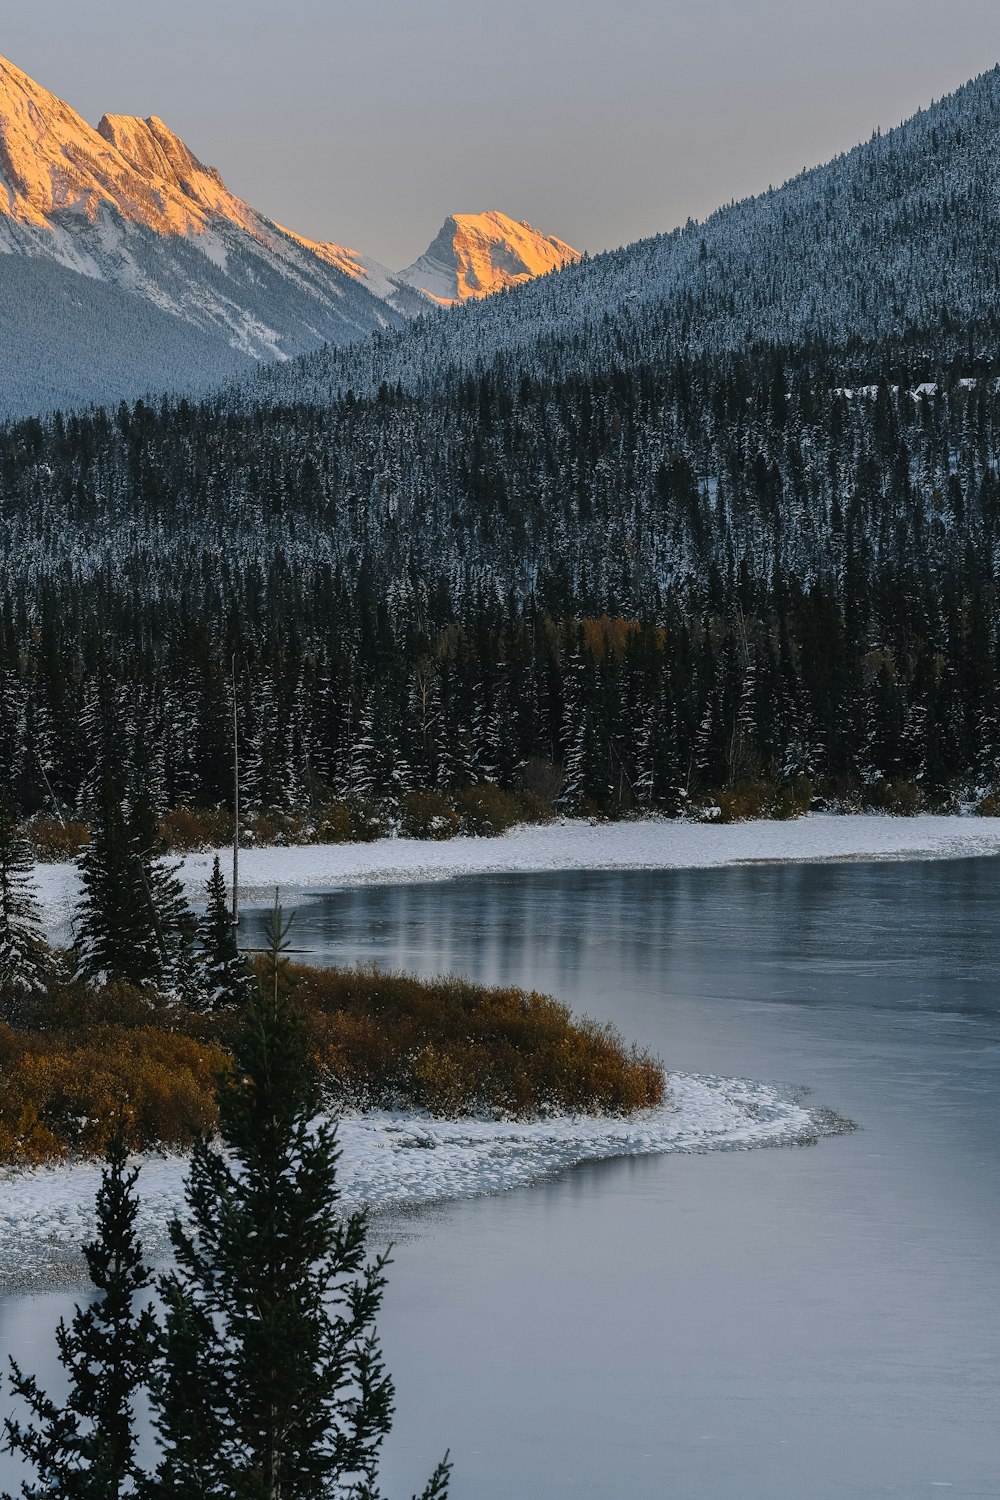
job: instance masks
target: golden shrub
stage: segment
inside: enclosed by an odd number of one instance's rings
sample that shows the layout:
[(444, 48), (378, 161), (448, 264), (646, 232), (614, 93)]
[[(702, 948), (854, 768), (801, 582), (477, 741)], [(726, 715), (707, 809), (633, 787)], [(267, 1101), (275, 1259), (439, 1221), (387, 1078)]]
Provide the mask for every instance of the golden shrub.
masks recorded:
[(221, 809), (189, 808), (178, 808), (167, 813), (159, 820), (159, 832), (165, 846), (169, 851), (181, 853), (214, 849), (228, 843), (232, 838), (232, 816), (228, 811)]
[(127, 1030), (112, 1026), (92, 1028), (84, 1042), (64, 1035), (36, 1035), (0, 1026), (0, 1155), (4, 1160), (34, 1163), (74, 1153), (101, 1154), (120, 1119), (125, 1124), (132, 1147), (183, 1146), (214, 1127), (216, 1116), (215, 1088), (217, 1076), (229, 1063), (221, 1046), (166, 1032), (154, 1026)]
[(26, 825), (25, 832), (38, 860), (42, 862), (53, 863), (73, 860), (89, 842), (90, 832), (88, 825), (80, 821), (61, 822), (56, 819), (39, 815), (34, 818)]
[(406, 837), (440, 840), (450, 838), (459, 832), (461, 819), (459, 813), (440, 793), (430, 790), (413, 790), (405, 794), (402, 806), (401, 830)]
[(428, 981), (371, 969), (340, 970), (296, 968), (297, 992), (319, 1065), (346, 1103), (415, 1104), (443, 1116), (484, 1111), (523, 1116), (549, 1110), (620, 1113), (661, 1103), (665, 1086), (661, 1065), (646, 1053), (627, 1048), (613, 1028), (573, 1019), (568, 1009), (550, 997), (511, 988), (488, 988), (452, 977)]

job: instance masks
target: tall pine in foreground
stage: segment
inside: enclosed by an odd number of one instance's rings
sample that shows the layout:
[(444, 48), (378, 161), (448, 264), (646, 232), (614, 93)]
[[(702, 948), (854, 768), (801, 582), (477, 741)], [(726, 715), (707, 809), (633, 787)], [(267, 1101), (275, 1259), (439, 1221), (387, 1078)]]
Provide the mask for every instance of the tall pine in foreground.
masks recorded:
[[(187, 1192), (189, 1230), (177, 1220), (171, 1228), (178, 1269), (162, 1283), (166, 1323), (162, 1357), (154, 1385), (154, 1412), (163, 1455), (151, 1489), (157, 1500), (334, 1500), (377, 1500), (378, 1453), (393, 1419), (393, 1387), (383, 1363), (374, 1325), (385, 1287), (386, 1258), (366, 1260), (366, 1222), (363, 1214), (339, 1215), (335, 1131), (316, 1119), (319, 1106), (317, 1081), (290, 985), (280, 910), (274, 910), (265, 975), (248, 1006), (231, 1073), (220, 1085), (220, 1146), (203, 1141), (194, 1152)], [(450, 1469), (445, 1459), (423, 1492), (423, 1500), (445, 1500)]]
[(35, 1475), (21, 1485), (22, 1500), (119, 1500), (142, 1493), (142, 1476), (137, 1468), (134, 1404), (148, 1377), (157, 1327), (150, 1307), (136, 1312), (135, 1300), (152, 1282), (135, 1229), (137, 1172), (129, 1169), (123, 1129), (111, 1142), (97, 1200), (97, 1235), (84, 1252), (97, 1297), (87, 1308), (77, 1307), (70, 1326), (61, 1321), (56, 1334), (60, 1362), (70, 1384), (65, 1404), (56, 1403), (12, 1360), (12, 1389), (31, 1415), (23, 1424), (14, 1418), (6, 1420), (7, 1450), (20, 1456)]
[(43, 989), (51, 960), (42, 927), (41, 915), (32, 882), (33, 861), (31, 849), (21, 833), (10, 801), (4, 795), (0, 800), (0, 1019), (17, 1022), (22, 1004), (34, 993)]

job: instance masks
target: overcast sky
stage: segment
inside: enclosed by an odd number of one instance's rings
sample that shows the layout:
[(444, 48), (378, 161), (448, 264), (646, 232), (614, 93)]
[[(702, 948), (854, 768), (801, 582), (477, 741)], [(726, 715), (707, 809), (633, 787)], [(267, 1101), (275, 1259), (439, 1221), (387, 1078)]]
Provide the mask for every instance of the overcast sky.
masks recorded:
[(302, 233), (351, 245), (398, 269), (422, 252), (447, 213), (497, 208), (592, 252), (650, 234), (783, 179), (888, 126), (1000, 61), (1000, 6), (996, 0), (492, 0), (159, 0), (27, 0), (6, 8), (0, 51), (96, 123), (103, 111), (161, 116), (258, 209)]

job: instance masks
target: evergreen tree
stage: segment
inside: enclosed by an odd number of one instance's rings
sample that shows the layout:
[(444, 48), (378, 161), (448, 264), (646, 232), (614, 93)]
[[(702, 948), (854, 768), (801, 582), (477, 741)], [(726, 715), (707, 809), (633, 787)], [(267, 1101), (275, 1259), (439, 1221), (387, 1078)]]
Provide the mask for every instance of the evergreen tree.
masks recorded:
[(115, 976), (140, 985), (150, 983), (161, 971), (162, 963), (148, 890), (143, 888), (142, 878), (147, 872), (136, 864), (135, 850), (123, 809), (110, 782), (106, 781), (91, 840), (78, 862), (83, 892), (75, 920), (75, 947), (79, 975), (96, 980)]
[(193, 984), (192, 943), (196, 927), (175, 870), (154, 859), (151, 845), (155, 835), (148, 806), (141, 798), (129, 821), (111, 783), (106, 781), (91, 841), (79, 862), (83, 891), (76, 915), (75, 944), (79, 974), (91, 979), (118, 978), (140, 986), (150, 985), (190, 996)]
[[(382, 1362), (374, 1325), (385, 1285), (385, 1256), (366, 1264), (366, 1223), (363, 1215), (338, 1216), (337, 1149), (332, 1127), (314, 1123), (319, 1104), (317, 1082), (290, 985), (280, 910), (275, 909), (266, 974), (253, 997), (235, 1051), (235, 1067), (220, 1085), (220, 1146), (201, 1142), (194, 1151), (187, 1193), (191, 1231), (176, 1221), (171, 1229), (178, 1269), (162, 1284), (167, 1316), (162, 1358), (154, 1385), (154, 1409), (163, 1455), (151, 1490), (157, 1500), (191, 1500), (218, 1496), (233, 1500), (376, 1500), (377, 1457), (392, 1418), (393, 1388)], [(444, 1500), (449, 1468), (445, 1460), (424, 1491), (425, 1500)]]
[(7, 1450), (22, 1457), (36, 1476), (21, 1483), (22, 1500), (111, 1500), (141, 1494), (142, 1477), (136, 1463), (135, 1400), (147, 1379), (157, 1331), (152, 1308), (135, 1309), (135, 1300), (151, 1283), (135, 1228), (137, 1171), (129, 1170), (124, 1128), (120, 1128), (111, 1142), (97, 1200), (97, 1237), (84, 1250), (91, 1281), (99, 1294), (87, 1308), (77, 1307), (70, 1326), (61, 1321), (56, 1334), (59, 1359), (69, 1381), (68, 1398), (60, 1406), (11, 1360), (13, 1393), (27, 1406), (32, 1419), (24, 1424), (13, 1418), (6, 1420)]
[(40, 913), (32, 882), (33, 861), (31, 849), (20, 832), (11, 803), (6, 797), (0, 797), (0, 1017), (9, 1021), (17, 1019), (20, 1006), (31, 994), (42, 990), (51, 965), (51, 957), (43, 933)]
[(244, 1004), (252, 993), (253, 981), (245, 962), (239, 955), (226, 884), (218, 855), (215, 856), (211, 877), (206, 885), (207, 904), (205, 913), (199, 925), (199, 935), (202, 946), (199, 963), (199, 1002), (213, 1010), (230, 1009)]

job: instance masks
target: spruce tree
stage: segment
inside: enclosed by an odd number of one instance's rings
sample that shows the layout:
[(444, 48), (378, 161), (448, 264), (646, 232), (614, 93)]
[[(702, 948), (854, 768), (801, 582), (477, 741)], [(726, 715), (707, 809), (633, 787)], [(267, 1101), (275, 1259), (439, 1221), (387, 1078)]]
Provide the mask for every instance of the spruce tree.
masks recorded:
[(56, 1334), (59, 1358), (70, 1385), (64, 1405), (51, 1398), (12, 1360), (11, 1388), (31, 1413), (29, 1422), (6, 1419), (6, 1447), (34, 1470), (34, 1478), (23, 1480), (20, 1493), (24, 1500), (116, 1500), (141, 1493), (143, 1478), (136, 1463), (135, 1399), (147, 1381), (156, 1335), (156, 1322), (150, 1307), (135, 1311), (135, 1300), (152, 1282), (135, 1229), (138, 1201), (134, 1190), (138, 1172), (129, 1168), (123, 1127), (118, 1129), (110, 1145), (97, 1199), (97, 1235), (83, 1250), (97, 1298), (85, 1308), (77, 1307), (69, 1327), (61, 1321)]
[[(248, 1008), (231, 1072), (220, 1085), (220, 1146), (203, 1141), (195, 1148), (187, 1190), (189, 1230), (176, 1220), (171, 1229), (178, 1269), (162, 1283), (166, 1320), (162, 1357), (154, 1383), (153, 1406), (163, 1454), (151, 1490), (157, 1500), (330, 1500), (337, 1496), (376, 1500), (377, 1459), (393, 1413), (393, 1388), (382, 1361), (374, 1326), (385, 1286), (386, 1257), (366, 1262), (366, 1223), (363, 1214), (339, 1215), (335, 1134), (329, 1125), (315, 1122), (319, 1105), (317, 1081), (287, 972), (285, 929), (275, 909), (266, 972)], [(449, 1468), (445, 1460), (424, 1491), (424, 1500), (444, 1500)]]
[(44, 937), (40, 912), (32, 881), (33, 862), (31, 849), (19, 829), (12, 805), (6, 797), (0, 797), (0, 1018), (10, 1021), (19, 1019), (20, 1008), (31, 995), (43, 989), (52, 961)]
[(111, 782), (105, 783), (90, 842), (78, 862), (83, 892), (75, 917), (75, 948), (79, 975), (92, 979), (121, 978), (138, 985), (150, 984), (159, 978), (164, 961), (151, 902), (146, 869), (136, 857), (134, 842), (121, 803)]
[(163, 847), (154, 804), (148, 790), (143, 789), (135, 800), (128, 823), (132, 849), (132, 867), (146, 905), (146, 911), (154, 929), (159, 967), (153, 979), (161, 988), (193, 1003), (197, 1000), (198, 980), (194, 951), (197, 923), (185, 897), (179, 877), (180, 865), (171, 865), (158, 856)]
[(246, 963), (239, 955), (226, 884), (218, 855), (215, 856), (211, 877), (206, 885), (207, 907), (198, 929), (202, 948), (199, 960), (199, 1002), (207, 1008), (214, 1010), (230, 1009), (244, 1005), (251, 996), (254, 982)]
[(194, 988), (192, 949), (195, 924), (175, 870), (154, 859), (151, 828), (146, 807), (141, 800), (129, 820), (111, 782), (105, 783), (91, 841), (79, 862), (83, 892), (76, 916), (75, 946), (79, 975), (96, 980), (122, 979), (139, 986), (154, 986), (190, 998)]

